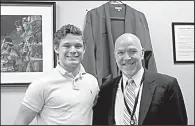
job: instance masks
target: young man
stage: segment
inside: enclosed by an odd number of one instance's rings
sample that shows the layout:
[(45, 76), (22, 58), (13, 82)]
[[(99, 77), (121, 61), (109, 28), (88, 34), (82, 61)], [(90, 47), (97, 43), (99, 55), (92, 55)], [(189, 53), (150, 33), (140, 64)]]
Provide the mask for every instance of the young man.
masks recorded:
[(23, 125), (29, 124), (33, 120), (36, 115), (37, 119), (37, 125), (43, 125), (45, 124), (50, 125), (88, 125), (92, 124), (92, 119), (93, 113), (92, 108), (94, 104), (95, 97), (97, 96), (99, 89), (98, 83), (96, 78), (90, 74), (86, 73), (81, 63), (85, 50), (85, 42), (82, 37), (82, 33), (79, 28), (69, 24), (61, 27), (54, 35), (54, 48), (58, 58), (58, 63), (56, 67), (53, 71), (41, 77), (30, 84), (23, 99), (22, 104), (15, 121), (15, 124)]
[(122, 75), (115, 78), (106, 84), (101, 87), (97, 104), (94, 108), (94, 124), (109, 125), (114, 125), (112, 124), (121, 125), (187, 125), (187, 117), (186, 110), (182, 94), (176, 78), (166, 75), (158, 73), (154, 73), (143, 68), (142, 61), (144, 58), (144, 50), (141, 45), (139, 38), (134, 35), (129, 33), (126, 33), (117, 38), (115, 45), (115, 56), (118, 67), (122, 71)]

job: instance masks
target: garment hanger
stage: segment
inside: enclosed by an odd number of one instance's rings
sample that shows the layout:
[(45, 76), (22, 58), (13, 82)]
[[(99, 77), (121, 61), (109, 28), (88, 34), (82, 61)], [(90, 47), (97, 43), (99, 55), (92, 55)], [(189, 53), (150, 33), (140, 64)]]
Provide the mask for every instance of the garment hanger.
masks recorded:
[(109, 1), (110, 4), (125, 4), (121, 1)]
[[(119, 1), (109, 1), (109, 4), (113, 4), (120, 5), (118, 4), (122, 5), (125, 5), (123, 2)], [(126, 18), (120, 17), (110, 17), (111, 21), (112, 19), (117, 20), (124, 20)], [(115, 6), (115, 8), (118, 12), (119, 11), (123, 8), (119, 6), (117, 6), (119, 7)]]

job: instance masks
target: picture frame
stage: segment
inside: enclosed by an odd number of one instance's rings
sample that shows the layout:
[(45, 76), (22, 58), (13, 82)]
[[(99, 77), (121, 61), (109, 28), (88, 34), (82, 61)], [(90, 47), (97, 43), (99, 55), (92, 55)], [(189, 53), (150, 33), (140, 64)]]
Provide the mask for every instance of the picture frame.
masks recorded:
[(28, 85), (40, 76), (48, 72), (53, 69), (56, 65), (56, 59), (55, 54), (53, 48), (53, 35), (56, 30), (56, 2), (1, 2), (1, 86), (21, 86)]
[(194, 63), (194, 23), (192, 22), (172, 22), (172, 31), (173, 49), (173, 53), (174, 63)]

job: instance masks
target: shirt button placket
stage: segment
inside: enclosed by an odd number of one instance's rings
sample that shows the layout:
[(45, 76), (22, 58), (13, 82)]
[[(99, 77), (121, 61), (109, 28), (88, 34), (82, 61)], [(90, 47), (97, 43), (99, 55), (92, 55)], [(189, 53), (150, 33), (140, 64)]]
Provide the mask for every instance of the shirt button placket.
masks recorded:
[(73, 78), (73, 89), (75, 90), (79, 90), (79, 86), (78, 83), (77, 83), (75, 78)]

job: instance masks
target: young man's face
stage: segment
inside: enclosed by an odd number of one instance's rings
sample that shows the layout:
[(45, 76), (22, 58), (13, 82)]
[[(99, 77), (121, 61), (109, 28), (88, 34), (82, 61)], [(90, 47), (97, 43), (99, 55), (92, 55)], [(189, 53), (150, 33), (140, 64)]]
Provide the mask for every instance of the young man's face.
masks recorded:
[(80, 64), (83, 58), (83, 57), (85, 50), (82, 38), (82, 36), (79, 36), (71, 34), (67, 34), (67, 36), (63, 39), (60, 41), (59, 46), (58, 48), (55, 48), (56, 53), (59, 55), (59, 59), (58, 59), (61, 66), (65, 68), (71, 67), (72, 68), (78, 67)]

